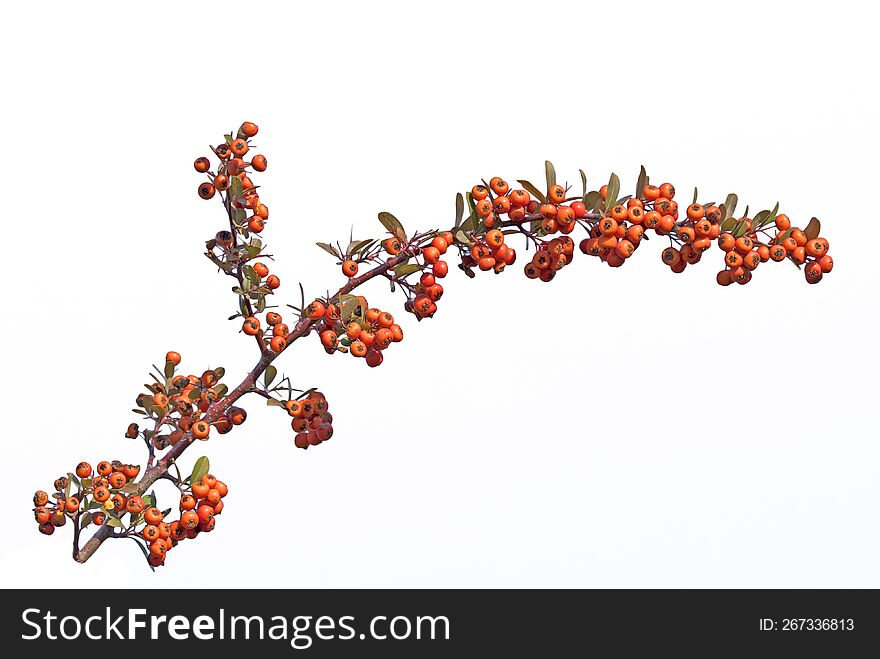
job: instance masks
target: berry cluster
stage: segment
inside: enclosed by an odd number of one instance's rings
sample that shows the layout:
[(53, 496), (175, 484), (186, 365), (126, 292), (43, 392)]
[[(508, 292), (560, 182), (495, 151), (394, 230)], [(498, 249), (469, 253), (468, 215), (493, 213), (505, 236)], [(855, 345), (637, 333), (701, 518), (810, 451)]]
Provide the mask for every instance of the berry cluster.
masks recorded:
[(58, 478), (54, 481), (54, 491), (51, 498), (55, 502), (50, 504), (50, 496), (44, 491), (38, 490), (33, 497), (35, 519), (42, 534), (51, 535), (56, 527), (64, 526), (68, 518), (74, 520), (78, 528), (83, 528), (91, 524), (99, 527), (105, 524), (109, 513), (117, 518), (127, 513), (140, 514), (143, 509), (143, 501), (138, 497), (131, 501), (121, 490), (139, 475), (140, 467), (115, 461), (100, 461), (95, 472), (89, 463), (80, 461), (74, 472)]
[(125, 436), (133, 439), (141, 436), (153, 449), (161, 451), (174, 446), (189, 433), (196, 439), (208, 440), (212, 427), (220, 434), (226, 434), (235, 426), (243, 424), (247, 417), (246, 410), (231, 405), (211, 423), (206, 419), (210, 406), (225, 395), (228, 389), (221, 381), (226, 369), (220, 368), (206, 370), (200, 375), (178, 375), (174, 373), (181, 360), (180, 353), (172, 351), (167, 353), (163, 380), (153, 375), (154, 383), (145, 386), (150, 393), (137, 396), (136, 401), (138, 409), (133, 410), (154, 421), (154, 428), (141, 430), (135, 422), (128, 426)]
[(361, 296), (349, 296), (344, 304), (344, 310), (334, 303), (325, 306), (323, 302), (316, 300), (304, 310), (310, 320), (317, 321), (315, 326), (322, 345), (328, 354), (347, 351), (354, 357), (363, 358), (370, 367), (380, 366), (384, 358), (382, 353), (392, 344), (403, 340), (403, 329), (396, 323), (392, 314), (375, 307), (369, 307), (367, 300)]
[(219, 514), (223, 506), (222, 498), (229, 492), (227, 486), (208, 473), (188, 489), (179, 484), (183, 492), (180, 501), (180, 520), (164, 521), (171, 510), (162, 511), (156, 507), (155, 494), (138, 495), (135, 482), (141, 467), (114, 461), (100, 461), (94, 470), (88, 462), (79, 463), (74, 472), (58, 478), (55, 482), (54, 504), (49, 504), (49, 495), (44, 491), (37, 491), (33, 497), (35, 518), (42, 533), (50, 536), (56, 527), (63, 526), (69, 517), (78, 531), (90, 525), (100, 528), (106, 524), (117, 528), (120, 536), (139, 538), (145, 542), (145, 553), (151, 566), (155, 567), (162, 564), (168, 551), (186, 538), (195, 538), (199, 533), (213, 530), (214, 524), (213, 515)]
[(243, 321), (242, 330), (247, 335), (259, 337), (262, 343), (267, 346), (273, 353), (281, 353), (287, 346), (287, 339), (290, 333), (288, 325), (284, 323), (281, 315), (275, 312), (268, 312), (266, 315), (266, 323), (272, 329), (270, 334), (263, 331), (259, 319), (254, 316), (249, 316)]
[(209, 180), (198, 185), (198, 193), (201, 198), (207, 200), (213, 198), (216, 192), (230, 192), (230, 206), (236, 209), (249, 210), (253, 213), (246, 221), (246, 228), (253, 233), (262, 233), (269, 216), (268, 208), (261, 203), (256, 187), (248, 176), (249, 169), (259, 172), (265, 171), (267, 167), (266, 157), (262, 155), (254, 155), (248, 162), (243, 159), (250, 150), (250, 140), (258, 133), (258, 127), (250, 122), (243, 122), (236, 136), (230, 134), (226, 136), (226, 141), (211, 149), (220, 162), (215, 172), (211, 170), (211, 163), (208, 157), (199, 157), (194, 162), (194, 167), (198, 173), (207, 173)]
[(475, 235), (475, 242), (470, 248), (468, 253), (463, 254), (461, 266), (465, 269), (470, 269), (476, 267), (483, 271), (493, 270), (497, 274), (502, 272), (507, 265), (512, 265), (516, 259), (516, 251), (505, 243), (505, 236), (499, 229), (490, 229), (482, 234)]
[(725, 269), (718, 272), (716, 279), (720, 285), (725, 286), (734, 282), (745, 284), (751, 280), (752, 272), (762, 263), (769, 261), (779, 262), (788, 258), (799, 266), (804, 266), (805, 280), (811, 284), (817, 284), (833, 267), (833, 260), (829, 253), (829, 242), (825, 238), (818, 236), (809, 238), (803, 229), (792, 227), (789, 219), (784, 213), (775, 217), (776, 234), (767, 241), (761, 242), (757, 233), (751, 230), (753, 226), (752, 220), (746, 220), (745, 224), (747, 233), (737, 238), (732, 233), (724, 233), (719, 236), (718, 245), (724, 252)]
[(304, 397), (288, 401), (283, 405), (292, 419), (291, 426), (296, 433), (294, 441), (296, 448), (306, 449), (310, 446), (316, 446), (323, 442), (329, 440), (333, 435), (332, 418), (326, 398), (321, 392), (314, 390)]

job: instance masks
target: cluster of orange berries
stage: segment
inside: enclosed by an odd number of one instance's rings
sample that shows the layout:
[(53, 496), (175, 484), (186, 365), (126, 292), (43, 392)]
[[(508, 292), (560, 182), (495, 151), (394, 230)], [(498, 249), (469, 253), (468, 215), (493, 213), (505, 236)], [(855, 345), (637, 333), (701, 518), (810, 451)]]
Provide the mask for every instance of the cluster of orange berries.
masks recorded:
[(568, 236), (560, 236), (547, 241), (540, 241), (541, 247), (534, 255), (531, 261), (527, 263), (524, 269), (526, 276), (531, 279), (537, 278), (545, 282), (552, 281), (558, 271), (572, 262), (574, 250), (574, 241)]
[(802, 229), (796, 227), (792, 228), (790, 220), (785, 214), (779, 214), (774, 220), (777, 233), (767, 244), (759, 242), (757, 233), (751, 231), (752, 225), (749, 219), (745, 220), (747, 233), (737, 238), (728, 232), (719, 235), (718, 244), (724, 253), (725, 268), (717, 273), (716, 280), (720, 285), (726, 286), (732, 283), (746, 284), (751, 280), (752, 272), (762, 263), (769, 261), (778, 262), (788, 258), (799, 266), (804, 266), (805, 279), (810, 284), (816, 284), (833, 269), (833, 260), (829, 253), (829, 242), (823, 237), (808, 238)]
[(242, 330), (245, 334), (252, 336), (260, 336), (272, 352), (279, 353), (283, 351), (287, 346), (287, 341), (290, 331), (288, 325), (283, 322), (283, 317), (279, 314), (275, 312), (267, 312), (266, 317), (266, 323), (271, 329), (271, 333), (264, 332), (261, 327), (260, 320), (254, 316), (249, 316), (243, 321)]
[(195, 439), (208, 440), (212, 427), (222, 434), (226, 434), (235, 426), (243, 424), (248, 416), (245, 410), (234, 406), (228, 408), (211, 424), (204, 418), (210, 406), (225, 394), (226, 386), (219, 383), (226, 371), (221, 368), (207, 370), (200, 375), (175, 375), (174, 370), (181, 360), (180, 353), (171, 351), (166, 354), (166, 383), (157, 382), (147, 387), (150, 393), (138, 395), (136, 403), (147, 415), (155, 418), (160, 428), (168, 427), (168, 432), (141, 431), (136, 423), (129, 424), (125, 434), (129, 438), (135, 438), (142, 434), (156, 449), (162, 450), (175, 445), (190, 431)]
[[(644, 203), (641, 199), (631, 198), (624, 204), (616, 204), (590, 228), (590, 236), (582, 241), (579, 246), (582, 252), (588, 255), (595, 256), (612, 267), (620, 267), (638, 248), (647, 230), (653, 230), (659, 235), (664, 235), (672, 231), (678, 211), (676, 202), (671, 202), (670, 206), (661, 206), (668, 212), (664, 215)], [(600, 198), (605, 199), (607, 192), (607, 185), (600, 189)]]
[(291, 426), (296, 434), (294, 441), (296, 448), (306, 449), (310, 446), (316, 446), (323, 442), (329, 440), (333, 435), (332, 418), (326, 398), (320, 391), (314, 390), (304, 398), (288, 401), (283, 405), (292, 419)]
[[(433, 316), (437, 309), (436, 303), (443, 295), (443, 287), (435, 280), (447, 277), (449, 269), (448, 262), (442, 258), (455, 241), (452, 232), (445, 231), (434, 235), (430, 243), (416, 250), (421, 256), (424, 262), (425, 269), (419, 283), (415, 288), (415, 296), (406, 303), (406, 310), (414, 314), (419, 319)], [(393, 257), (401, 253), (402, 246), (398, 238), (387, 238), (383, 243), (384, 250)], [(430, 273), (426, 270), (430, 265)]]
[(347, 320), (342, 320), (340, 307), (335, 304), (325, 306), (323, 302), (315, 300), (304, 310), (309, 318), (317, 322), (316, 327), (322, 346), (329, 355), (337, 351), (348, 351), (353, 357), (364, 358), (369, 367), (377, 367), (384, 361), (383, 352), (393, 343), (403, 341), (403, 332), (391, 313), (369, 305), (365, 297), (358, 296)]
[[(111, 523), (140, 535), (147, 542), (149, 563), (154, 567), (163, 564), (166, 552), (186, 538), (195, 538), (199, 533), (213, 530), (214, 524), (213, 517), (222, 510), (223, 504), (221, 500), (229, 491), (225, 484), (208, 473), (180, 497), (180, 519), (169, 522), (164, 520), (169, 511), (162, 512), (155, 506), (151, 496), (145, 497), (122, 490), (139, 475), (140, 467), (115, 461), (100, 461), (94, 470), (88, 462), (82, 462), (77, 465), (75, 473), (60, 477), (55, 482), (54, 504), (50, 504), (50, 496), (44, 491), (37, 491), (33, 498), (35, 518), (42, 533), (50, 536), (56, 527), (63, 526), (69, 518), (82, 529), (91, 524), (98, 527)], [(129, 518), (127, 523), (123, 521), (127, 514)], [(75, 495), (70, 489), (75, 486)]]
[(215, 516), (220, 514), (224, 506), (222, 499), (228, 494), (228, 486), (211, 474), (206, 474), (182, 492), (179, 502), (180, 519), (167, 523), (163, 522), (161, 513), (155, 508), (151, 509), (153, 513), (150, 518), (144, 517), (148, 525), (141, 532), (143, 538), (149, 543), (150, 565), (157, 566), (162, 564), (168, 551), (184, 539), (193, 539), (203, 532), (211, 532), (215, 526)]
[[(143, 501), (138, 497), (133, 501), (119, 490), (139, 475), (140, 467), (115, 461), (100, 461), (94, 474), (90, 463), (80, 462), (74, 472), (60, 477), (54, 481), (53, 504), (46, 491), (38, 490), (33, 497), (35, 519), (42, 534), (51, 535), (56, 527), (64, 526), (69, 517), (84, 527), (90, 524), (101, 526), (107, 521), (107, 512), (119, 517), (127, 513), (141, 514)], [(85, 520), (80, 520), (79, 515), (86, 515)]]
[[(250, 232), (261, 233), (269, 216), (268, 208), (261, 202), (255, 186), (247, 174), (249, 169), (259, 172), (265, 171), (267, 167), (266, 156), (256, 154), (247, 161), (243, 159), (250, 150), (249, 140), (257, 134), (259, 128), (251, 122), (244, 122), (240, 127), (236, 136), (227, 135), (225, 142), (211, 149), (220, 162), (216, 173), (212, 172), (209, 158), (204, 156), (197, 158), (193, 164), (197, 172), (208, 174), (210, 180), (199, 184), (198, 193), (201, 199), (212, 199), (217, 191), (224, 192), (234, 189), (236, 194), (229, 202), (233, 208), (250, 210), (253, 214), (247, 219), (246, 226)], [(238, 184), (233, 184), (233, 178), (240, 182), (241, 191), (238, 190)]]
[(462, 267), (467, 270), (476, 267), (483, 271), (493, 270), (497, 274), (502, 272), (506, 266), (511, 265), (516, 261), (516, 251), (505, 243), (505, 236), (500, 230), (492, 228), (477, 238), (467, 254), (462, 257)]
[(494, 177), (490, 180), (488, 189), (484, 184), (475, 185), (471, 191), (471, 197), (474, 203), (474, 208), (485, 226), (490, 229), (498, 223), (500, 215), (507, 215), (512, 221), (521, 221), (525, 219), (527, 213), (535, 213), (538, 209), (538, 203), (532, 199), (528, 191), (521, 189), (511, 191), (508, 183), (499, 177)]

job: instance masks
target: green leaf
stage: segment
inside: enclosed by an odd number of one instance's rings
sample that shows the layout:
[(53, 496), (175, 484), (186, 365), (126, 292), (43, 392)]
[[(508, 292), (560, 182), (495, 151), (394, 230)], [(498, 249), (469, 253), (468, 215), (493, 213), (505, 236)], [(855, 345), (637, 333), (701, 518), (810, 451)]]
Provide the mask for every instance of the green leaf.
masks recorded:
[(137, 483), (133, 482), (127, 482), (121, 487), (119, 491), (126, 494), (136, 494), (138, 489)]
[(693, 197), (692, 204), (696, 204), (697, 203), (698, 195), (698, 189), (699, 188), (695, 187)]
[[(726, 232), (731, 232), (737, 223), (736, 219), (732, 217), (727, 217), (720, 223), (720, 227), (721, 231)], [(723, 203), (720, 208), (724, 208)]]
[(724, 219), (731, 217), (734, 215), (738, 200), (737, 194), (731, 193), (727, 195), (726, 200), (723, 205), (725, 212)]
[(317, 247), (318, 246), (330, 254), (337, 258), (341, 258), (341, 256), (335, 248), (328, 244), (320, 242), (316, 242)]
[(339, 296), (338, 302), (340, 309), (340, 317), (343, 321), (347, 321), (353, 314), (355, 310), (360, 303), (359, 297), (351, 294), (344, 294)]
[(820, 235), (821, 229), (821, 223), (816, 217), (812, 217), (810, 221), (804, 230), (804, 234), (808, 240), (812, 240), (816, 238)]
[(455, 228), (459, 227), (463, 218), (464, 214), (464, 198), (461, 193), (457, 193), (456, 198), (456, 213)]
[(748, 225), (746, 219), (744, 218), (737, 222), (733, 229), (732, 233), (734, 237), (738, 238), (745, 234), (747, 230)]
[(535, 186), (528, 181), (524, 180), (518, 180), (517, 182), (526, 190), (533, 196), (537, 199), (542, 203), (546, 203), (546, 196)]
[(277, 368), (273, 365), (270, 364), (265, 370), (263, 379), (264, 383), (264, 387), (268, 388), (277, 376)]
[(114, 527), (120, 528), (124, 528), (124, 525), (121, 520), (113, 515), (108, 513), (107, 518), (107, 524)]
[(385, 228), (402, 242), (406, 242), (406, 233), (400, 221), (395, 216), (390, 213), (382, 211), (378, 214), (378, 218)]
[(232, 216), (233, 222), (237, 225), (243, 225), (247, 219), (247, 215), (245, 209), (232, 209)]
[(773, 209), (760, 211), (755, 217), (752, 224), (753, 230), (758, 230), (774, 221), (777, 215), (779, 204), (777, 202)]
[(556, 173), (554, 165), (548, 159), (545, 163), (545, 172), (547, 187), (548, 191), (552, 186), (556, 185)]
[(619, 178), (616, 174), (612, 173), (609, 180), (606, 193), (605, 208), (606, 212), (610, 211), (613, 206), (617, 203), (617, 198), (620, 191), (620, 183)]
[(346, 253), (349, 256), (355, 255), (374, 241), (371, 239), (365, 239), (367, 240), (352, 241), (350, 244)]
[(472, 242), (461, 228), (455, 234), (455, 238), (457, 241), (470, 246)]
[(602, 206), (603, 202), (601, 195), (599, 191), (590, 191), (585, 195), (583, 204), (584, 203), (588, 211), (596, 211)]
[(643, 164), (640, 168), (640, 172), (637, 179), (636, 187), (635, 198), (639, 199), (643, 196), (644, 188), (647, 184), (648, 178), (646, 170)]
[(473, 212), (462, 224), (459, 228), (460, 232), (471, 232), (475, 230), (477, 222), (477, 215)]
[(228, 385), (220, 383), (222, 384), (215, 385), (213, 388), (216, 393), (218, 398), (225, 396), (228, 391)]
[(80, 528), (85, 528), (91, 523), (92, 519), (92, 513), (88, 512), (83, 513), (80, 519)]
[(423, 268), (417, 264), (402, 263), (395, 267), (394, 273), (396, 277), (403, 278), (413, 273), (421, 270)]
[(188, 398), (193, 401), (199, 399), (201, 395), (201, 392), (197, 389), (192, 389), (187, 395)]
[(209, 460), (206, 456), (202, 456), (197, 459), (195, 463), (189, 479), (189, 483), (193, 484), (200, 481), (204, 475), (208, 473), (210, 468)]
[(242, 273), (246, 278), (248, 280), (254, 284), (258, 284), (261, 280), (260, 276), (257, 274), (252, 266), (245, 264), (242, 268)]
[(243, 192), (243, 185), (241, 179), (237, 176), (233, 176), (231, 179), (231, 196), (236, 197), (241, 196)]
[(582, 198), (586, 196), (587, 192), (587, 178), (585, 173), (582, 169), (578, 169), (582, 180), (582, 188), (583, 192), (582, 194)]

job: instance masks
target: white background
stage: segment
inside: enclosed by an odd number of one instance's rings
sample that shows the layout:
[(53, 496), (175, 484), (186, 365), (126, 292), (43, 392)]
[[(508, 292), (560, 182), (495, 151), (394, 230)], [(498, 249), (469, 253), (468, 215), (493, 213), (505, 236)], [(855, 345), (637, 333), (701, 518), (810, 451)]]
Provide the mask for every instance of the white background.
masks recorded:
[[(5, 531), (0, 572), (3, 586), (117, 586), (878, 587), (877, 303), (876, 212), (877, 99), (873, 90), (878, 54), (867, 3), (582, 3), (215, 3), (17, 3), (4, 9), (4, 292), (2, 334)], [(229, 285), (202, 256), (204, 241), (223, 225), (220, 208), (197, 199), (192, 160), (246, 118), (259, 124), (258, 149), (269, 157), (269, 171), (258, 179), (272, 214), (266, 235), (283, 282), (278, 301), (299, 303), (298, 280), (312, 297), (343, 281), (334, 263), (313, 242), (379, 235), (376, 211), (391, 210), (411, 229), (451, 225), (455, 193), (493, 175), (541, 182), (545, 157), (576, 186), (580, 166), (597, 186), (616, 170), (629, 193), (641, 163), (657, 182), (672, 180), (687, 203), (694, 184), (710, 202), (734, 191), (756, 211), (776, 202), (802, 227), (814, 214), (822, 219), (837, 269), (813, 288), (789, 263), (764, 265), (748, 287), (715, 285), (720, 251), (677, 277), (660, 263), (658, 240), (617, 271), (581, 256), (549, 286), (524, 279), (519, 268), (471, 281), (452, 271), (436, 318), (420, 324), (404, 317), (405, 342), (390, 348), (379, 370), (344, 355), (326, 356), (313, 336), (286, 353), (280, 364), (300, 387), (320, 386), (336, 416), (334, 441), (307, 452), (295, 450), (287, 416), (252, 399), (246, 426), (187, 453), (184, 465), (204, 451), (231, 491), (215, 532), (178, 547), (154, 575), (132, 543), (108, 542), (85, 567), (72, 563), (69, 526), (50, 538), (39, 535), (30, 513), (30, 495), (82, 460), (143, 461), (142, 446), (122, 437), (147, 369), (174, 348), (193, 372), (223, 364), (232, 385), (256, 359), (254, 344), (225, 319), (236, 307)], [(377, 281), (365, 288), (370, 300), (403, 318), (402, 298)]]

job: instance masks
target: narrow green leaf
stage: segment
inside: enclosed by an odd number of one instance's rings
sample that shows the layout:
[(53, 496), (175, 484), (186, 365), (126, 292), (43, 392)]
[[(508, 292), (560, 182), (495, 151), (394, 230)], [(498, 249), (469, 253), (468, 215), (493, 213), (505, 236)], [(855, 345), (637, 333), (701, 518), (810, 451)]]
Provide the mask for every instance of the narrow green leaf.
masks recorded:
[(695, 187), (693, 197), (692, 204), (696, 204), (697, 203), (698, 195), (698, 189), (699, 188)]
[(746, 233), (748, 224), (745, 217), (737, 222), (733, 229), (732, 233), (734, 237), (738, 238)]
[(548, 190), (557, 183), (556, 175), (556, 171), (554, 165), (548, 159), (545, 163), (545, 172), (547, 188), (546, 189)]
[(619, 177), (614, 173), (612, 173), (609, 180), (606, 193), (605, 208), (606, 212), (610, 211), (613, 206), (617, 203), (617, 197), (620, 191), (620, 184)]
[(316, 242), (317, 247), (318, 246), (330, 254), (337, 258), (341, 258), (341, 256), (335, 248), (328, 244), (320, 242)]
[(585, 173), (582, 169), (578, 169), (582, 180), (582, 200), (586, 196), (587, 192), (587, 178)]
[(754, 230), (757, 230), (775, 221), (777, 215), (779, 204), (777, 202), (772, 210), (764, 210), (759, 212), (755, 217), (752, 225)]
[(416, 264), (402, 263), (395, 267), (394, 273), (396, 277), (402, 278), (407, 276), (422, 269), (420, 265)]
[(277, 368), (273, 365), (270, 364), (265, 370), (263, 379), (264, 383), (264, 387), (269, 387), (275, 379), (277, 375)]
[(231, 196), (236, 197), (241, 196), (243, 192), (243, 185), (241, 179), (237, 176), (233, 176), (231, 179)]
[(734, 215), (738, 200), (737, 194), (732, 193), (728, 194), (725, 202), (723, 205), (725, 212), (724, 219), (731, 217)]
[(164, 368), (164, 374), (166, 378), (170, 378), (173, 376), (175, 369), (175, 364), (170, 361), (166, 361)]
[(647, 184), (647, 173), (645, 167), (642, 165), (640, 168), (640, 172), (638, 176), (636, 187), (635, 198), (639, 199), (643, 196), (644, 188)]

